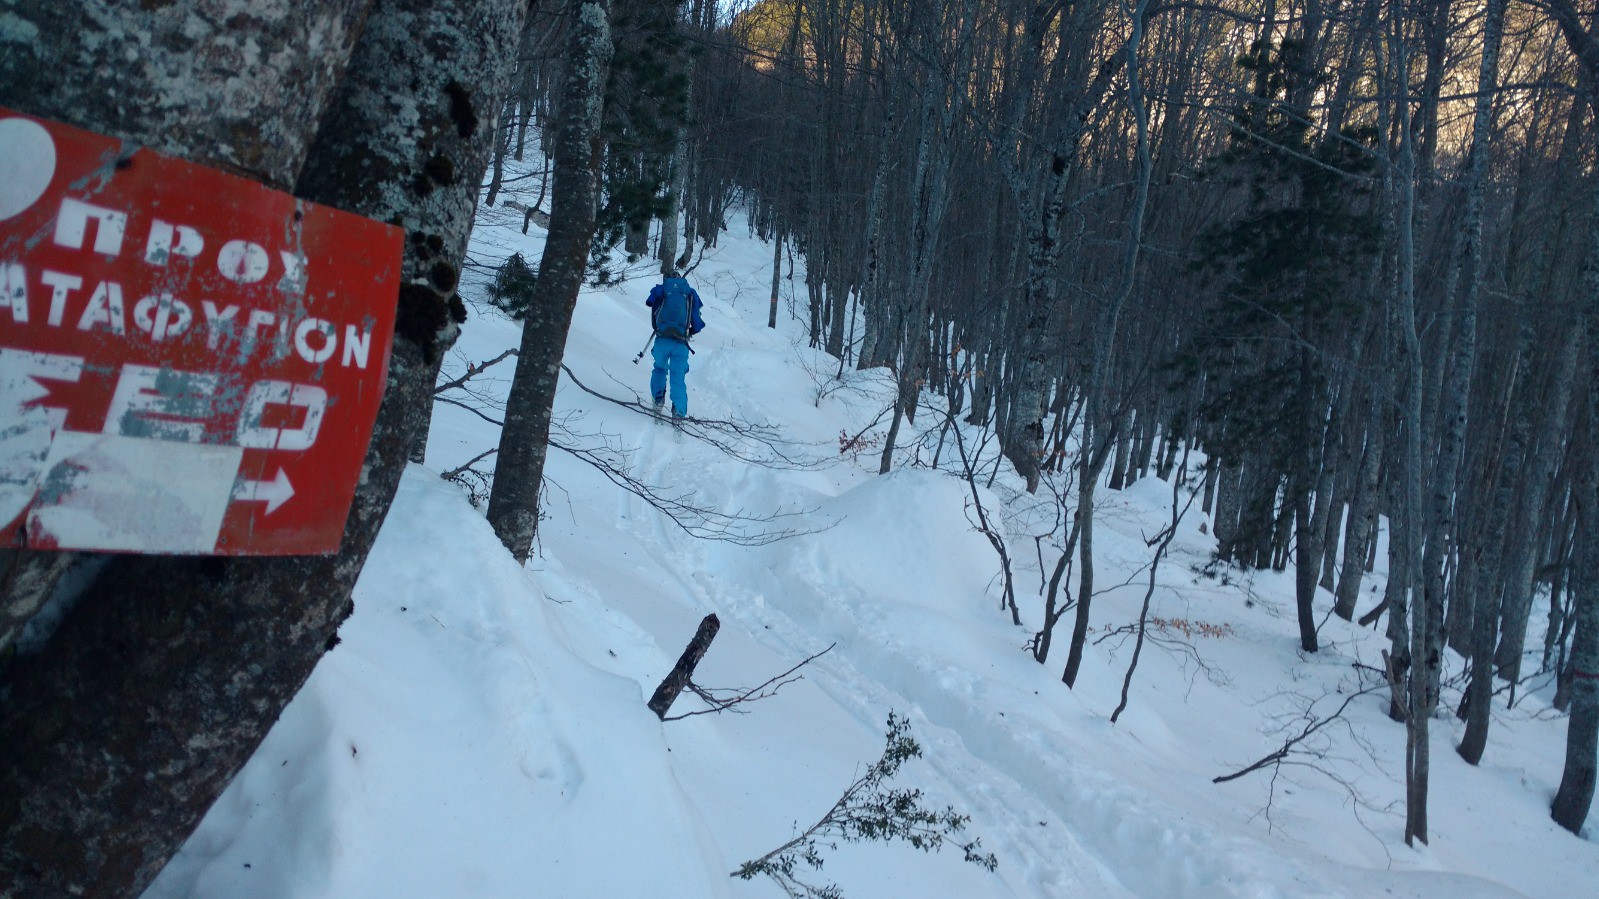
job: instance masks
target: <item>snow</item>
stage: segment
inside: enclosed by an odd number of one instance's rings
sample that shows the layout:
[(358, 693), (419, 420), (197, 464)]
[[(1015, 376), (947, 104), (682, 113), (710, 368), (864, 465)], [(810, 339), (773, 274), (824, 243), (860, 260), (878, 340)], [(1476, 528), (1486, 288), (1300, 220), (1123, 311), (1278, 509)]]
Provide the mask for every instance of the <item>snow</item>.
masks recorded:
[[(795, 465), (764, 467), (723, 451), (563, 380), (557, 413), (568, 443), (610, 449), (630, 475), (698, 505), (745, 517), (742, 542), (699, 539), (571, 454), (551, 451), (544, 520), (533, 560), (517, 567), (460, 487), (437, 477), (496, 444), (497, 428), (455, 406), (437, 408), (425, 466), (411, 466), (356, 590), (356, 609), (330, 653), (147, 897), (776, 897), (775, 884), (727, 876), (815, 821), (881, 752), (889, 711), (906, 716), (924, 752), (895, 781), (972, 817), (966, 832), (999, 858), (997, 872), (895, 843), (841, 844), (818, 875), (853, 897), (1296, 896), (1530, 897), (1591, 895), (1599, 881), (1599, 845), (1557, 828), (1547, 813), (1563, 762), (1565, 718), (1549, 709), (1547, 683), (1523, 687), (1511, 711), (1500, 696), (1484, 764), (1470, 768), (1452, 751), (1464, 727), (1445, 712), (1433, 720), (1431, 845), (1403, 844), (1403, 729), (1387, 720), (1385, 690), (1358, 696), (1280, 769), (1212, 783), (1268, 754), (1371, 682), (1383, 636), (1330, 617), (1331, 595), (1318, 597), (1322, 651), (1299, 652), (1290, 572), (1202, 574), (1212, 544), (1196, 506), (1185, 516), (1153, 597), (1153, 625), (1120, 720), (1110, 723), (1134, 643), (1116, 629), (1135, 621), (1147, 587), (1148, 540), (1171, 519), (1172, 486), (1152, 477), (1104, 497), (1095, 532), (1097, 585), (1091, 638), (1075, 690), (1060, 683), (1072, 619), (1062, 619), (1048, 665), (1036, 664), (1025, 647), (1041, 616), (1040, 584), (1058, 555), (1059, 535), (1034, 548), (1057, 515), (1043, 493), (1029, 497), (1006, 465), (981, 500), (1006, 531), (1024, 627), (1002, 610), (998, 557), (975, 527), (969, 487), (947, 471), (955, 448), (945, 445), (938, 470), (910, 465), (909, 434), (893, 474), (877, 477), (878, 449), (840, 454), (840, 434), (857, 434), (886, 406), (893, 387), (881, 372), (833, 375), (837, 361), (810, 349), (793, 301), (804, 272), (788, 283), (778, 330), (765, 328), (771, 255), (739, 218), (688, 276), (707, 303), (688, 382), (696, 417), (773, 424)], [(649, 367), (630, 361), (648, 333), (644, 297), (653, 282), (640, 264), (629, 281), (582, 293), (565, 361), (585, 386), (623, 401), (643, 399)], [(733, 712), (659, 722), (644, 704), (707, 613), (723, 625), (694, 678), (705, 687), (749, 688), (826, 649), (772, 697)], [(480, 304), (444, 377), (517, 344), (519, 326)], [(515, 250), (537, 260), (542, 235), (521, 236), (520, 216), (489, 210), (474, 235), (473, 256), (495, 264)], [(504, 397), (509, 361), (473, 381), (479, 396)], [(924, 409), (913, 432), (937, 428), (938, 416)], [(673, 714), (706, 707), (685, 693)], [(915, 455), (930, 462), (937, 435)]]

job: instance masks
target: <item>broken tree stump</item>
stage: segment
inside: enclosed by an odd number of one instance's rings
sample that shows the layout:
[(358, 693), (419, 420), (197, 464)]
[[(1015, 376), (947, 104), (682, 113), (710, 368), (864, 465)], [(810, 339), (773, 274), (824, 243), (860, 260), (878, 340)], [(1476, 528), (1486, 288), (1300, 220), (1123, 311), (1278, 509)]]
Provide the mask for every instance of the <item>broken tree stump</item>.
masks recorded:
[(657, 688), (647, 705), (660, 718), (664, 720), (668, 711), (678, 696), (689, 683), (694, 670), (704, 655), (719, 629), (719, 621), (715, 613), (705, 616), (695, 634), (671, 671)]

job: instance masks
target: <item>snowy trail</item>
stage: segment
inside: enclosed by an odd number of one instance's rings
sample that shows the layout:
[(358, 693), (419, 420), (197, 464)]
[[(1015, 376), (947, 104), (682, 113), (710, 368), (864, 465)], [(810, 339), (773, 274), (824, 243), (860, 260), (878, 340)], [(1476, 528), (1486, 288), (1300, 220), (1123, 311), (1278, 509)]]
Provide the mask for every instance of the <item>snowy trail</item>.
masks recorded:
[[(803, 657), (815, 645), (837, 639), (841, 651), (818, 666), (836, 676), (817, 679), (826, 694), (868, 728), (878, 724), (886, 708), (914, 714), (945, 800), (982, 822), (1021, 818), (1038, 826), (991, 834), (989, 840), (1005, 859), (1021, 860), (1028, 890), (1042, 897), (1083, 890), (1092, 895), (1328, 895), (1326, 888), (1301, 871), (1285, 871), (1288, 887), (1260, 892), (1259, 873), (1269, 860), (1246, 842), (1209, 839), (1200, 828), (1176, 828), (1137, 791), (1075, 765), (1039, 734), (1060, 729), (1028, 726), (1029, 705), (999, 682), (918, 651), (918, 647), (951, 645), (962, 625), (952, 617), (930, 622), (924, 608), (876, 602), (855, 585), (869, 573), (840, 570), (828, 560), (829, 535), (797, 539), (765, 550), (719, 549), (708, 566), (705, 548), (683, 534), (656, 527), (654, 556), (697, 602), (735, 620), (776, 652)], [(912, 522), (947, 520), (950, 507), (960, 509), (959, 486), (940, 475), (918, 475), (940, 481), (904, 498), (870, 483), (855, 490), (871, 497), (848, 496), (820, 514), (824, 521), (877, 516), (865, 529), (880, 532), (896, 525), (881, 518), (886, 510)], [(644, 442), (644, 457), (656, 459), (639, 473), (652, 483), (684, 483), (671, 474), (689, 467), (713, 468), (715, 460), (691, 461), (687, 456), (710, 451), (676, 444), (666, 449), (652, 433)], [(723, 507), (749, 505), (761, 499), (755, 488), (744, 491), (696, 490), (696, 502)], [(756, 418), (763, 410), (719, 395), (708, 405)], [(945, 509), (906, 509), (895, 500), (936, 493)], [(974, 645), (973, 658), (987, 659), (1016, 647)], [(936, 547), (947, 535), (931, 533), (903, 543)], [(974, 545), (949, 548), (955, 555), (980, 557), (987, 548)], [(978, 603), (984, 596), (983, 585), (969, 578), (964, 592)], [(884, 559), (878, 564), (892, 572), (914, 559)], [(741, 584), (758, 584), (765, 601), (755, 602)], [(1160, 846), (1159, 863), (1151, 865), (1142, 847)], [(928, 589), (948, 588), (947, 580), (929, 579)], [(996, 717), (995, 707), (1010, 707), (1013, 718)], [(697, 397), (720, 385), (708, 377)], [(1005, 633), (1019, 644), (1021, 633)], [(1065, 819), (1052, 810), (1070, 809)]]
[[(1039, 728), (1028, 720), (1049, 710), (1037, 708), (1000, 682), (917, 651), (920, 646), (946, 646), (960, 641), (949, 632), (961, 627), (956, 620), (928, 621), (925, 610), (874, 603), (850, 587), (850, 578), (828, 568), (818, 551), (784, 547), (773, 554), (788, 558), (750, 567), (732, 580), (760, 582), (761, 572), (785, 572), (784, 583), (767, 583), (769, 601), (758, 605), (724, 593), (722, 599), (751, 633), (782, 635), (794, 651), (826, 639), (840, 642), (842, 659), (822, 665), (831, 670), (847, 663), (853, 670), (820, 682), (831, 699), (852, 712), (863, 726), (871, 727), (886, 707), (912, 713), (946, 799), (979, 821), (1032, 820), (1039, 826), (988, 834), (993, 849), (1003, 858), (1023, 865), (1028, 885), (1042, 897), (1081, 891), (1089, 895), (1331, 895), (1321, 880), (1291, 869), (1275, 879), (1286, 886), (1263, 889), (1259, 872), (1274, 866), (1259, 849), (1241, 840), (1217, 841), (1196, 827), (1177, 827), (1139, 791), (1078, 765), (1042, 735), (1062, 729), (1058, 721)], [(989, 658), (1008, 647), (974, 646), (974, 658)], [(1147, 847), (1160, 847), (1152, 861)]]
[[(985, 588), (994, 561), (979, 535), (939, 531), (961, 513), (964, 486), (939, 474), (910, 473), (851, 487), (815, 515), (821, 523), (841, 521), (863, 541), (882, 545), (884, 533), (929, 525), (922, 534), (886, 541), (903, 551), (899, 558), (850, 559), (849, 538), (822, 533), (758, 550), (696, 547), (687, 535), (657, 528), (655, 556), (702, 607), (718, 610), (779, 655), (799, 658), (836, 639), (840, 649), (817, 663), (816, 684), (865, 729), (877, 725), (887, 707), (911, 713), (937, 781), (937, 796), (973, 816), (975, 829), (1002, 858), (1021, 868), (1022, 884), (1005, 877), (1006, 889), (1025, 895), (1363, 896), (1375, 889), (1404, 891), (1391, 875), (1354, 876), (1344, 866), (1302, 864), (1271, 843), (1228, 834), (1202, 818), (1185, 821), (1181, 812), (1128, 783), (1124, 772), (1113, 774), (1079, 762), (1071, 749), (1048, 736), (1074, 727), (1049, 711), (1053, 702), (1073, 703), (1069, 693), (1019, 651), (1027, 635), (1006, 626)], [(699, 362), (692, 388), (696, 409), (757, 420), (769, 416), (738, 372), (758, 366), (758, 337), (741, 332), (744, 321), (720, 322), (726, 336), (705, 353), (716, 363)], [(978, 574), (951, 590), (960, 573), (920, 577), (920, 590), (960, 596), (972, 608), (961, 614), (931, 615), (925, 605), (887, 601), (891, 579), (945, 554), (970, 561)], [(692, 469), (715, 473), (730, 464), (690, 441), (662, 450), (657, 437), (648, 451), (661, 457), (648, 474), (678, 484), (673, 474)], [(718, 477), (695, 500), (722, 508), (749, 506), (771, 496), (770, 482), (729, 489)], [(925, 648), (963, 645), (971, 646), (964, 658), (1010, 668), (1002, 679), (964, 667), (952, 655), (929, 656)], [(1126, 737), (1100, 719), (1087, 739), (1125, 742)], [(880, 485), (905, 478), (938, 481), (902, 491)], [(1467, 879), (1467, 895), (1497, 895), (1497, 888)], [(1049, 699), (1024, 695), (1011, 685), (1032, 680)], [(1037, 827), (1005, 828), (998, 821), (1033, 821)]]
[[(754, 603), (748, 596), (724, 595), (733, 614), (748, 632), (764, 634), (771, 648), (790, 657), (810, 652), (825, 639), (839, 638), (840, 649), (816, 663), (821, 671), (812, 677), (829, 699), (847, 712), (865, 729), (879, 727), (886, 708), (912, 716), (913, 731), (924, 747), (926, 764), (936, 776), (936, 786), (928, 786), (939, 803), (947, 802), (973, 818), (972, 832), (1002, 859), (999, 875), (1010, 888), (992, 895), (1060, 896), (1075, 893), (1098, 896), (1130, 895), (1115, 873), (1085, 848), (1069, 826), (1030, 789), (974, 749), (966, 735), (994, 726), (991, 720), (953, 722), (949, 701), (935, 689), (910, 689), (880, 677), (885, 659), (895, 663), (908, 661), (904, 654), (874, 653), (862, 647), (871, 641), (851, 626), (849, 612), (840, 610), (802, 626), (773, 608), (780, 602)], [(996, 823), (1014, 818), (1037, 825), (1009, 830)]]
[[(967, 522), (965, 483), (913, 465), (877, 477), (877, 448), (840, 456), (840, 433), (856, 434), (880, 413), (893, 387), (879, 370), (832, 379), (838, 361), (806, 347), (804, 328), (785, 307), (777, 331), (765, 328), (771, 249), (729, 232), (690, 278), (706, 300), (707, 331), (697, 339), (689, 379), (691, 413), (708, 420), (774, 423), (798, 465), (768, 467), (731, 458), (693, 436), (562, 383), (556, 409), (573, 437), (604, 447), (631, 477), (699, 505), (797, 535), (763, 547), (702, 540), (573, 456), (552, 453), (538, 551), (525, 568), (513, 563), (461, 490), (435, 476), (493, 446), (499, 435), (471, 413), (440, 407), (424, 467), (411, 468), (356, 592), (356, 611), (300, 695), (150, 894), (154, 899), (517, 896), (778, 899), (775, 884), (732, 880), (726, 873), (813, 822), (880, 751), (887, 712), (905, 714), (924, 752), (897, 781), (972, 817), (967, 832), (1000, 859), (992, 875), (958, 857), (872, 843), (829, 848), (822, 877), (853, 898), (914, 896), (936, 899), (1103, 897), (1473, 897), (1585, 895), (1599, 879), (1599, 850), (1554, 828), (1546, 813), (1565, 729), (1542, 707), (1500, 714), (1485, 766), (1468, 770), (1449, 750), (1452, 723), (1437, 726), (1435, 845), (1412, 851), (1401, 844), (1393, 797), (1402, 790), (1396, 734), (1376, 702), (1349, 710), (1351, 741), (1329, 745), (1326, 763), (1356, 786), (1365, 805), (1315, 771), (1213, 785), (1209, 780), (1269, 752), (1303, 701), (1333, 699), (1359, 680), (1349, 663), (1375, 657), (1376, 636), (1333, 621), (1317, 657), (1296, 652), (1289, 576), (1263, 572), (1248, 583), (1220, 583), (1195, 574), (1212, 539), (1186, 524), (1156, 597), (1156, 613), (1221, 634), (1175, 641), (1187, 650), (1146, 647), (1127, 715), (1108, 723), (1130, 647), (1104, 631), (1136, 616), (1149, 535), (1164, 523), (1171, 488), (1152, 479), (1107, 496), (1095, 547), (1102, 565), (1093, 643), (1075, 691), (1059, 683), (1065, 636), (1047, 667), (1035, 664), (998, 603), (993, 549)], [(625, 401), (644, 396), (649, 366), (629, 362), (648, 326), (640, 279), (582, 295), (565, 359), (584, 384)], [(749, 687), (836, 643), (776, 695), (739, 713), (658, 722), (643, 704), (706, 613), (724, 624), (694, 679), (707, 687)], [(1038, 612), (1028, 504), (1005, 470), (983, 503), (1009, 527), (1025, 619)], [(469, 323), (454, 365), (490, 359), (518, 341), (519, 325), (488, 313)], [(475, 252), (490, 259), (539, 249), (513, 227), (480, 229)], [(503, 395), (509, 370), (479, 386)], [(674, 713), (701, 707), (685, 694)]]

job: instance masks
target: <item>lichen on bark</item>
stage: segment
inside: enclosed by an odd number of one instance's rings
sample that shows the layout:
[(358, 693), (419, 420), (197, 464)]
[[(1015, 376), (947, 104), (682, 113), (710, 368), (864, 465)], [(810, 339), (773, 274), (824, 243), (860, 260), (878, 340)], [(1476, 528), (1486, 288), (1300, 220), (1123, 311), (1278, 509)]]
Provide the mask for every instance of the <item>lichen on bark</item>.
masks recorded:
[(41, 3), (34, 0), (0, 0), (0, 83), (7, 86), (4, 102), (19, 109), (145, 145), (166, 153), (224, 168), (285, 190), (294, 183), (314, 128), (345, 64), (370, 0), (216, 0), (140, 5), (104, 0)]
[[(510, 58), (528, 4), (518, 0), (331, 0), (308, 4), (277, 0), (185, 0), (152, 10), (100, 0), (50, 5), (0, 0), (0, 41), (29, 38), (21, 19), (40, 28), (24, 52), (0, 54), (0, 81), (21, 85), (6, 100), (26, 110), (160, 147), (179, 156), (243, 170), (260, 163), (259, 180), (294, 185), (302, 197), (406, 228), (403, 284), (421, 288), (422, 325), (396, 335), (388, 381), (339, 554), (277, 559), (121, 556), (107, 566), (42, 650), (1, 671), (0, 752), (0, 894), (136, 895), (149, 883), (248, 757), (330, 645), (352, 607), (350, 593), (424, 423), (439, 348), (457, 326), (458, 302), (439, 265), (459, 272), (471, 219), (473, 193), (486, 165), (490, 127), (462, 136), (446, 85), (471, 83), (480, 97), (496, 97), (509, 82)], [(154, 35), (223, 43), (217, 23), (245, 12), (268, 29), (255, 37), (264, 58), (306, 44), (306, 65), (287, 74), (260, 66), (242, 76), (261, 79), (261, 93), (245, 104), (255, 117), (215, 112), (233, 87), (217, 73), (196, 72), (194, 86), (178, 85)], [(323, 109), (350, 37), (328, 22), (336, 11), (367, 25), (329, 113)], [(440, 153), (452, 158), (457, 179), (418, 197), (412, 181)], [(156, 57), (105, 78), (85, 70), (149, 44)], [(237, 144), (242, 135), (259, 135), (259, 160)], [(443, 60), (425, 47), (451, 46)], [(99, 86), (105, 97), (77, 104)], [(214, 93), (193, 104), (201, 87)]]

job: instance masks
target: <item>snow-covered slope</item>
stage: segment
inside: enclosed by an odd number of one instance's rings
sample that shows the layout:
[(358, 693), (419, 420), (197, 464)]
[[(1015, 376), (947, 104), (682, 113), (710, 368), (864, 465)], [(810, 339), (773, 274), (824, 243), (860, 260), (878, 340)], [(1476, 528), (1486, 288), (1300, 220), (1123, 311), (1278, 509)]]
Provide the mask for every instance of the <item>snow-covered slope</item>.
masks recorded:
[[(982, 502), (1007, 525), (1024, 627), (1001, 611), (997, 556), (971, 524), (966, 482), (901, 459), (893, 475), (876, 477), (877, 453), (839, 454), (839, 434), (856, 434), (886, 406), (891, 387), (878, 372), (831, 380), (837, 361), (806, 348), (804, 329), (786, 304), (777, 331), (765, 328), (771, 254), (738, 223), (688, 276), (705, 298), (708, 329), (697, 341), (688, 383), (695, 417), (771, 424), (790, 463), (755, 465), (563, 381), (559, 410), (567, 444), (599, 448), (631, 476), (700, 507), (746, 517), (732, 526), (747, 536), (792, 534), (763, 546), (699, 539), (571, 454), (552, 452), (538, 554), (524, 569), (513, 564), (462, 489), (437, 477), (497, 443), (495, 428), (460, 408), (439, 407), (425, 467), (412, 466), (356, 591), (356, 610), (328, 655), (252, 760), (148, 894), (154, 897), (777, 897), (773, 883), (729, 879), (728, 872), (812, 823), (880, 752), (888, 712), (906, 715), (925, 756), (904, 768), (900, 782), (972, 816), (968, 831), (1000, 860), (997, 872), (896, 844), (841, 845), (820, 874), (852, 897), (1277, 896), (1584, 896), (1599, 885), (1599, 846), (1558, 829), (1546, 814), (1563, 758), (1564, 724), (1537, 694), (1498, 714), (1484, 765), (1471, 769), (1452, 752), (1456, 722), (1435, 721), (1431, 847), (1403, 846), (1402, 730), (1387, 720), (1381, 693), (1359, 697), (1284, 767), (1218, 785), (1210, 781), (1265, 756), (1369, 682), (1381, 635), (1329, 618), (1318, 655), (1297, 652), (1290, 573), (1216, 579), (1201, 574), (1210, 544), (1193, 509), (1159, 572), (1151, 631), (1122, 718), (1110, 725), (1133, 643), (1120, 628), (1137, 619), (1153, 536), (1170, 516), (1172, 486), (1151, 478), (1109, 496), (1096, 535), (1099, 586), (1092, 639), (1075, 691), (1060, 684), (1068, 620), (1045, 667), (1024, 649), (1041, 616), (1039, 558), (1052, 567), (1058, 548), (1034, 545), (1053, 517), (1004, 468)], [(626, 401), (645, 394), (648, 363), (631, 364), (647, 333), (646, 273), (581, 297), (566, 362), (587, 388)], [(732, 712), (661, 723), (643, 705), (705, 614), (716, 612), (723, 626), (695, 678), (706, 687), (751, 687), (832, 646), (771, 698)], [(518, 326), (482, 307), (466, 327), (453, 370), (517, 345)], [(517, 250), (536, 260), (540, 237), (482, 223), (472, 251), (491, 264)], [(482, 394), (504, 396), (509, 361), (477, 381)], [(748, 454), (771, 455), (760, 443), (734, 439)], [(705, 707), (686, 693), (674, 713)]]

